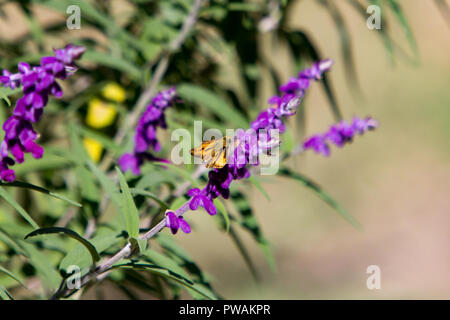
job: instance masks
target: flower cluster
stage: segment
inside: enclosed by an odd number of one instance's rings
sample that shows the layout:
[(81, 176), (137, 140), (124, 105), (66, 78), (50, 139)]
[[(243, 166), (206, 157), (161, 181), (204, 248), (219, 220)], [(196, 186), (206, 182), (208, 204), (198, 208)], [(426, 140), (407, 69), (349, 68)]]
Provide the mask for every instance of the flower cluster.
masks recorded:
[(166, 160), (155, 157), (147, 151), (150, 147), (156, 152), (160, 151), (161, 147), (157, 139), (156, 134), (158, 127), (167, 128), (164, 111), (168, 107), (174, 103), (176, 99), (176, 89), (173, 87), (167, 90), (159, 92), (152, 100), (139, 120), (134, 138), (135, 142), (133, 153), (125, 153), (119, 158), (118, 163), (123, 171), (131, 170), (133, 174), (137, 175), (140, 174), (140, 166), (143, 164), (144, 160), (154, 161), (154, 160), (166, 162)]
[(350, 124), (343, 120), (337, 124), (330, 127), (328, 131), (323, 134), (317, 134), (312, 136), (306, 140), (303, 145), (303, 149), (312, 149), (317, 153), (326, 156), (330, 156), (330, 148), (328, 144), (330, 142), (339, 147), (341, 147), (352, 141), (355, 134), (361, 135), (367, 131), (372, 130), (378, 127), (378, 122), (370, 117), (366, 117), (365, 119), (361, 119), (355, 116)]
[(49, 96), (62, 97), (63, 92), (56, 79), (63, 80), (75, 72), (76, 68), (74, 60), (79, 59), (85, 51), (84, 47), (69, 44), (65, 48), (54, 50), (54, 56), (48, 56), (41, 58), (39, 66), (32, 67), (23, 61), (18, 64), (18, 73), (12, 74), (7, 70), (3, 70), (0, 80), (0, 84), (11, 89), (22, 87), (23, 97), (17, 100), (15, 108), (11, 117), (7, 119), (3, 125), (3, 129), (5, 133), (4, 139), (0, 146), (0, 179), (4, 181), (11, 182), (15, 180), (15, 171), (9, 168), (16, 163), (22, 163), (24, 160), (24, 153), (31, 153), (34, 158), (41, 158), (44, 152), (43, 148), (36, 143), (39, 134), (33, 129), (33, 123), (38, 122), (43, 113), (43, 109), (47, 104)]
[(328, 59), (313, 64), (311, 68), (301, 71), (297, 77), (293, 77), (284, 85), (280, 87), (281, 96), (274, 96), (269, 99), (269, 103), (274, 106), (260, 113), (256, 120), (251, 123), (251, 128), (245, 131), (241, 129), (236, 133), (236, 146), (233, 153), (227, 159), (227, 164), (223, 167), (219, 169), (214, 169), (209, 172), (208, 178), (208, 182), (205, 188), (201, 190), (197, 188), (188, 191), (188, 195), (192, 198), (189, 204), (190, 210), (195, 210), (200, 206), (204, 207), (209, 214), (214, 215), (217, 211), (213, 203), (214, 199), (220, 196), (226, 199), (230, 197), (230, 192), (229, 187), (232, 181), (247, 178), (251, 175), (246, 164), (258, 165), (259, 161), (252, 161), (263, 149), (268, 149), (275, 144), (279, 144), (279, 140), (275, 142), (271, 134), (271, 130), (276, 130), (282, 133), (286, 130), (283, 122), (283, 118), (294, 115), (307, 89), (309, 88), (311, 80), (319, 80), (324, 72), (330, 69), (333, 62)]

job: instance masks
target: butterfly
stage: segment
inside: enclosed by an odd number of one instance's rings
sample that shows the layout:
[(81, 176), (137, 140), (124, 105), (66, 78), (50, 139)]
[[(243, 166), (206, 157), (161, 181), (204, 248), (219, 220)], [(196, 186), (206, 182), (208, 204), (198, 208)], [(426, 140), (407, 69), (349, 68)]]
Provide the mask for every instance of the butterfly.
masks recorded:
[(208, 141), (204, 141), (199, 147), (194, 148), (190, 150), (191, 155), (201, 158), (206, 164), (206, 168), (220, 168), (224, 167), (227, 163), (227, 148), (230, 147), (233, 140), (233, 138), (226, 136), (220, 139), (213, 139)]

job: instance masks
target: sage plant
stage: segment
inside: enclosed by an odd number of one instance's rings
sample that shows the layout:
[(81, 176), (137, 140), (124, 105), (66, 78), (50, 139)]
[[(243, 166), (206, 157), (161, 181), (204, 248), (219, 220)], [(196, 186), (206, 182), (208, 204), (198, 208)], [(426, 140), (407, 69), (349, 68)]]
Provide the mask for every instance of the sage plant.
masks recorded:
[(14, 89), (22, 87), (23, 96), (17, 100), (15, 108), (11, 116), (4, 123), (2, 127), (5, 133), (5, 137), (0, 146), (0, 178), (4, 181), (11, 182), (15, 180), (15, 172), (11, 168), (16, 162), (20, 164), (24, 162), (24, 153), (30, 153), (35, 158), (41, 158), (44, 152), (44, 148), (36, 143), (39, 135), (32, 126), (39, 121), (50, 96), (61, 98), (64, 93), (56, 80), (59, 79), (63, 80), (74, 73), (77, 70), (74, 61), (80, 58), (85, 50), (83, 47), (70, 44), (64, 48), (54, 50), (54, 56), (48, 56), (41, 58), (39, 66), (31, 67), (27, 62), (20, 62), (18, 65), (19, 72), (13, 74), (7, 70), (3, 70), (0, 82), (4, 87), (8, 87)]

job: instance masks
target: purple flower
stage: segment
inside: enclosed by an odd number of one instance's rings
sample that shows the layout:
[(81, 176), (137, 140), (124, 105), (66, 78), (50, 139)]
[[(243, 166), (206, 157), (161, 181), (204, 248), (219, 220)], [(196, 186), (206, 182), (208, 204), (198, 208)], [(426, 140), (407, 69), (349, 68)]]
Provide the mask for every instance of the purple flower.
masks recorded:
[(329, 156), (330, 152), (330, 151), (329, 147), (324, 138), (322, 135), (314, 135), (305, 141), (303, 146), (305, 150), (306, 149), (310, 148), (314, 150), (315, 152), (319, 154), (323, 154), (325, 156)]
[(135, 175), (139, 175), (140, 173), (140, 167), (139, 169), (140, 163), (140, 159), (135, 155), (130, 153), (126, 153), (121, 156), (118, 161), (119, 166), (120, 166), (123, 171), (131, 170), (131, 172)]
[(339, 147), (341, 147), (352, 141), (355, 134), (357, 133), (361, 135), (365, 132), (374, 129), (378, 126), (378, 122), (370, 117), (362, 119), (355, 117), (350, 125), (344, 120), (337, 124), (331, 126), (328, 131), (323, 134), (317, 134), (312, 136), (306, 140), (303, 145), (304, 149), (313, 149), (316, 153), (320, 153), (325, 156), (329, 156), (330, 152), (328, 141)]
[(168, 107), (176, 101), (176, 89), (173, 87), (167, 90), (159, 92), (152, 100), (145, 111), (139, 119), (134, 140), (135, 144), (133, 153), (126, 153), (120, 157), (118, 163), (123, 171), (131, 170), (133, 174), (137, 175), (140, 174), (140, 166), (143, 164), (144, 160), (169, 162), (167, 160), (154, 157), (146, 151), (150, 148), (157, 152), (161, 149), (160, 143), (157, 139), (157, 128), (159, 127), (164, 129), (167, 128), (164, 111)]
[(184, 220), (182, 216), (177, 217), (177, 215), (172, 211), (166, 211), (165, 215), (166, 217), (166, 226), (171, 229), (172, 234), (176, 234), (179, 228), (180, 229), (185, 233), (189, 233), (191, 232), (191, 228), (189, 224)]
[(193, 188), (188, 191), (187, 195), (193, 198), (190, 201), (189, 206), (191, 210), (195, 210), (200, 206), (204, 207), (205, 210), (211, 215), (215, 215), (217, 212), (212, 200), (209, 196), (207, 192), (204, 191), (206, 190), (201, 190), (197, 188)]
[[(34, 141), (38, 138), (38, 134), (33, 130), (33, 123), (39, 122), (50, 95), (58, 98), (62, 97), (63, 92), (56, 79), (65, 79), (76, 70), (74, 60), (79, 59), (84, 52), (85, 48), (69, 44), (65, 48), (54, 50), (55, 55), (41, 58), (40, 65), (33, 67), (23, 61), (18, 64), (19, 73), (13, 74), (7, 70), (3, 70), (0, 79), (0, 84), (11, 89), (22, 87), (23, 96), (17, 100), (15, 108), (11, 117), (4, 122), (3, 129), (5, 132), (5, 137), (1, 145), (0, 164), (0, 176), (1, 180), (10, 182), (15, 180), (15, 175), (13, 170), (8, 168), (16, 163), (22, 163), (24, 160), (24, 153), (31, 153), (34, 158), (41, 158), (45, 150)], [(9, 156), (10, 152), (14, 160)]]

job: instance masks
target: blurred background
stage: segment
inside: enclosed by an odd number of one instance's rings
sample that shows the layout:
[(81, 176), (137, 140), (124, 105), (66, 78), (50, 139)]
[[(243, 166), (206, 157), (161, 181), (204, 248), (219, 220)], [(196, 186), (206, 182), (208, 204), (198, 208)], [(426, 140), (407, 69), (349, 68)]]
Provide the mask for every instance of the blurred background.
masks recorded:
[[(248, 185), (251, 204), (262, 229), (270, 243), (276, 263), (276, 271), (271, 270), (261, 251), (248, 233), (238, 230), (260, 275), (260, 281), (256, 283), (227, 233), (217, 231), (216, 222), (204, 213), (193, 213), (190, 220), (196, 232), (176, 235), (176, 240), (214, 280), (215, 289), (228, 299), (450, 299), (450, 147), (450, 24), (449, 17), (442, 14), (433, 1), (411, 0), (401, 2), (417, 45), (417, 57), (401, 25), (393, 20), (389, 25), (389, 34), (399, 47), (393, 59), (384, 45), (379, 30), (369, 30), (364, 20), (348, 1), (332, 1), (339, 7), (351, 36), (351, 46), (359, 90), (348, 77), (339, 32), (331, 16), (318, 1), (300, 0), (290, 9), (288, 25), (294, 28), (307, 29), (321, 55), (336, 61), (329, 77), (344, 118), (349, 120), (355, 115), (362, 117), (369, 115), (381, 122), (377, 130), (355, 138), (354, 142), (341, 149), (333, 148), (329, 158), (309, 152), (288, 160), (289, 167), (314, 179), (363, 225), (363, 231), (358, 231), (345, 221), (311, 191), (295, 181), (279, 177), (268, 177), (261, 180), (270, 197), (270, 201), (252, 186)], [(318, 83), (313, 83), (304, 101), (306, 122), (303, 132), (305, 136), (324, 131), (335, 122), (326, 96)], [(286, 46), (273, 46), (273, 34), (260, 33), (261, 52), (274, 62), (284, 81), (299, 71), (290, 62)], [(21, 12), (13, 4), (3, 10), (9, 13), (0, 19), (0, 39), (8, 40), (28, 32), (27, 22), (20, 20)], [(375, 264), (381, 269), (381, 290), (368, 290), (366, 268)], [(272, 94), (268, 72), (263, 72), (259, 92), (260, 110), (266, 107), (264, 103)], [(38, 7), (40, 23), (60, 20), (60, 13)], [(79, 38), (90, 31), (83, 29), (67, 32), (66, 38)], [(123, 298), (120, 293), (105, 292), (105, 297)], [(103, 36), (92, 33), (90, 37), (103, 41)], [(391, 11), (382, 10), (381, 15), (393, 16)], [(95, 297), (88, 292), (86, 298)]]
[[(449, 26), (431, 1), (416, 0), (404, 2), (404, 9), (417, 42), (420, 58), (419, 64), (415, 65), (398, 58), (393, 66), (376, 30), (369, 30), (358, 14), (344, 1), (337, 1), (351, 32), (355, 64), (363, 97), (359, 99), (353, 96), (345, 74), (338, 34), (330, 17), (315, 1), (304, 0), (298, 3), (290, 17), (292, 25), (309, 28), (322, 54), (335, 60), (330, 77), (345, 118), (370, 115), (380, 121), (380, 128), (356, 139), (343, 149), (334, 148), (329, 159), (311, 152), (296, 158), (291, 165), (323, 186), (335, 199), (361, 222), (365, 231), (359, 232), (347, 223), (314, 194), (297, 183), (286, 179), (277, 179), (264, 185), (272, 200), (268, 202), (258, 191), (254, 191), (251, 199), (256, 214), (273, 248), (278, 270), (273, 274), (251, 239), (246, 239), (263, 280), (259, 285), (252, 281), (231, 241), (213, 228), (212, 221), (198, 217), (195, 221), (199, 229), (194, 236), (183, 236), (183, 243), (204, 268), (215, 275), (218, 290), (228, 298), (275, 299), (450, 299), (450, 293), (450, 156), (450, 31)], [(307, 134), (325, 131), (334, 120), (327, 107), (327, 100), (318, 85), (312, 85), (306, 101)], [(366, 286), (366, 267), (377, 264), (381, 270), (381, 290), (368, 290)], [(408, 50), (408, 45), (400, 27), (392, 22), (390, 31), (396, 41)], [(287, 78), (295, 70), (284, 69)]]

